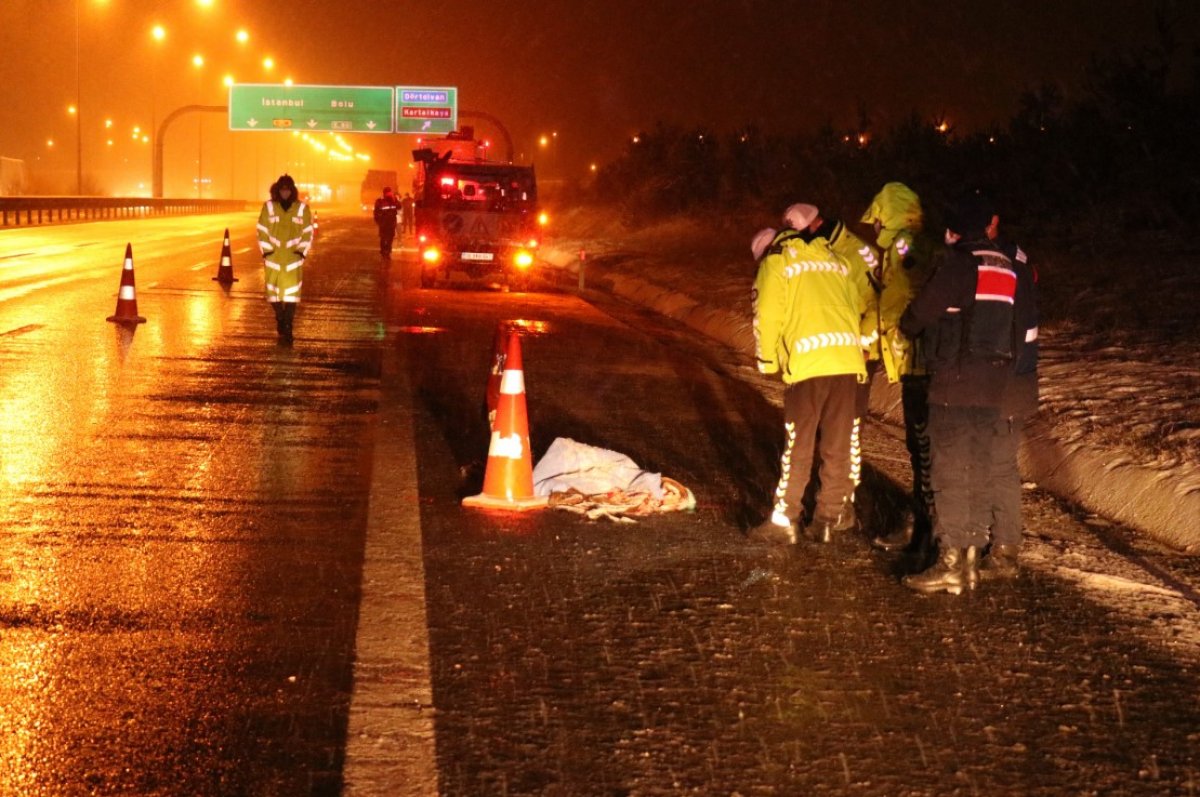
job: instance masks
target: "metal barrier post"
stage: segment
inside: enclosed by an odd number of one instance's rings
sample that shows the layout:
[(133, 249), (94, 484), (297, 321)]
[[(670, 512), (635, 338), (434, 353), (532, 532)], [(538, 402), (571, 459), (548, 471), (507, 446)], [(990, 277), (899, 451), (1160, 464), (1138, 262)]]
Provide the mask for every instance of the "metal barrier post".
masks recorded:
[(581, 294), (585, 289), (585, 274), (586, 252), (582, 247), (579, 251), (578, 290)]

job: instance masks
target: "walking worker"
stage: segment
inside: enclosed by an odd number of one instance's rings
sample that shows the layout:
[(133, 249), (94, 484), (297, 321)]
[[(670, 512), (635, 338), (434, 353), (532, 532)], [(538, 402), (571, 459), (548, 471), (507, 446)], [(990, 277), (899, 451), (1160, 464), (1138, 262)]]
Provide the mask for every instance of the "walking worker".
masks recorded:
[(284, 174), (271, 187), (269, 200), (263, 205), (257, 225), (258, 241), (264, 260), (264, 275), (265, 297), (274, 311), (280, 343), (290, 344), (293, 340), (293, 323), (297, 306), (300, 301), (304, 263), (310, 252), (313, 234), (313, 222), (310, 208), (299, 200), (294, 180), (290, 175)]
[(406, 192), (404, 196), (400, 201), (401, 217), (401, 233), (410, 235), (415, 233), (415, 202), (410, 193)]
[(941, 264), (901, 317), (900, 330), (913, 339), (925, 331), (930, 379), (929, 433), (932, 444), (932, 482), (938, 506), (933, 530), (938, 548), (938, 558), (923, 572), (904, 577), (903, 584), (917, 591), (958, 593), (975, 587), (979, 579), (978, 559), (989, 539), (989, 529), (994, 522), (993, 459), (994, 437), (1002, 422), (1001, 408), (1012, 383), (1016, 360), (1021, 352), (1017, 339), (1018, 318), (1028, 318), (1030, 295), (1019, 287), (1018, 273), (1011, 256), (988, 235), (999, 224), (989, 202), (981, 194), (971, 193), (958, 200), (948, 213), (947, 250)]
[(875, 538), (874, 545), (886, 550), (911, 549), (923, 550), (929, 542), (935, 509), (930, 481), (930, 446), (928, 428), (928, 398), (929, 380), (926, 373), (921, 340), (908, 340), (899, 330), (899, 320), (931, 272), (933, 246), (923, 234), (923, 213), (919, 198), (908, 186), (899, 182), (888, 182), (875, 197), (860, 221), (874, 226), (877, 244), (882, 254), (873, 282), (878, 294), (876, 326), (869, 349), (869, 358), (883, 363), (889, 384), (900, 382), (906, 441), (912, 469), (912, 505), (896, 533)]
[(383, 187), (382, 196), (376, 199), (374, 205), (374, 220), (378, 228), (380, 243), (380, 253), (382, 258), (390, 258), (397, 227), (397, 218), (401, 208), (400, 202), (395, 196), (391, 187)]
[(790, 207), (789, 219), (796, 227), (778, 231), (762, 230), (752, 239), (752, 252), (760, 260), (753, 295), (757, 366), (762, 374), (780, 374), (786, 386), (784, 403), (785, 447), (771, 515), (747, 534), (752, 541), (779, 544), (795, 544), (804, 513), (802, 502), (811, 470), (814, 449), (818, 446), (821, 461), (815, 511), (806, 531), (810, 538), (823, 543), (854, 525), (851, 472), (848, 443), (852, 428), (857, 384), (866, 378), (860, 339), (863, 287), (855, 284), (855, 270), (831, 251), (828, 240), (817, 234), (822, 222), (815, 205)]

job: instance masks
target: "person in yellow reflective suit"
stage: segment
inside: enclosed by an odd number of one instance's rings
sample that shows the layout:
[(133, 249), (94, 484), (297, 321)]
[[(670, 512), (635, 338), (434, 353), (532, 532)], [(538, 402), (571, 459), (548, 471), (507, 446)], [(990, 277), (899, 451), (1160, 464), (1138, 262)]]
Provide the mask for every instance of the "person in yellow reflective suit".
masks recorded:
[[(878, 252), (871, 245), (849, 231), (841, 220), (817, 216), (816, 236), (826, 239), (832, 251), (852, 267), (855, 285), (861, 290), (864, 309), (860, 325), (860, 341), (865, 353), (870, 351), (873, 343), (877, 341), (878, 297), (872, 282), (880, 263)], [(855, 413), (850, 441), (851, 476), (855, 489), (860, 484), (862, 460), (861, 445), (861, 424), (869, 409), (870, 380), (873, 372), (869, 358), (867, 364), (867, 378), (859, 384), (856, 392)], [(792, 205), (784, 214), (784, 224), (793, 228), (804, 220), (806, 205)]]
[(311, 209), (299, 199), (294, 180), (290, 175), (284, 174), (271, 187), (269, 200), (263, 205), (257, 224), (258, 241), (264, 261), (264, 281), (265, 297), (274, 311), (280, 343), (289, 344), (293, 341), (293, 325), (296, 309), (301, 297), (304, 264), (310, 252), (314, 230)]
[(778, 544), (795, 543), (803, 514), (803, 500), (815, 449), (819, 447), (821, 464), (813, 517), (806, 530), (809, 537), (822, 543), (855, 526), (849, 447), (857, 385), (866, 378), (859, 331), (867, 276), (833, 253), (827, 240), (815, 234), (821, 223), (816, 206), (803, 205), (792, 223), (802, 226), (777, 232), (768, 228), (756, 236), (750, 247), (759, 261), (753, 296), (757, 366), (762, 374), (780, 374), (786, 386), (784, 396), (785, 448), (771, 516), (747, 534), (751, 541)]
[(908, 547), (924, 550), (930, 543), (934, 509), (930, 472), (930, 443), (928, 433), (928, 397), (929, 381), (924, 366), (920, 340), (909, 341), (899, 330), (899, 320), (932, 271), (932, 245), (923, 234), (923, 213), (918, 195), (902, 182), (889, 182), (876, 194), (861, 221), (874, 227), (881, 258), (873, 279), (878, 293), (877, 316), (869, 352), (870, 359), (882, 360), (889, 383), (900, 382), (906, 434), (913, 474), (913, 506), (896, 532), (879, 536), (873, 542), (884, 550), (896, 550)]

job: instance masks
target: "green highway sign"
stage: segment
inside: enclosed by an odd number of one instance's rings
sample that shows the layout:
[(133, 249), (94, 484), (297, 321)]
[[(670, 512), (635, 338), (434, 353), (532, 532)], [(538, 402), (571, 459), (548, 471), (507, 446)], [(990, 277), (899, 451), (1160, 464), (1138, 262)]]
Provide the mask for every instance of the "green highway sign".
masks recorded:
[(397, 133), (440, 135), (448, 133), (457, 129), (458, 108), (456, 87), (433, 87), (399, 86), (395, 88), (396, 111), (395, 116)]
[(363, 133), (391, 133), (396, 129), (393, 121), (394, 89), (390, 87), (262, 84), (232, 84), (229, 95), (229, 129), (235, 131), (329, 131)]

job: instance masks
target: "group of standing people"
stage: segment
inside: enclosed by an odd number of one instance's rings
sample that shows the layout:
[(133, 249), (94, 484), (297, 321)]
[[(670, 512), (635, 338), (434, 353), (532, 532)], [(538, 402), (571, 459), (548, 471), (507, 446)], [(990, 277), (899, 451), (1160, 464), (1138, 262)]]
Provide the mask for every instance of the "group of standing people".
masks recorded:
[[(871, 381), (882, 368), (889, 383), (899, 383), (913, 477), (912, 502), (895, 532), (873, 534), (877, 548), (916, 551), (928, 566), (902, 579), (914, 591), (960, 593), (974, 588), (980, 580), (1015, 576), (1021, 539), (1020, 482), (1016, 459), (1022, 421), (1037, 409), (1037, 322), (1036, 275), (1022, 249), (1000, 237), (998, 216), (990, 200), (980, 192), (967, 192), (946, 209), (944, 243), (939, 246), (924, 234), (924, 216), (918, 196), (904, 184), (893, 181), (878, 192), (860, 221), (875, 233), (874, 247), (811, 204), (794, 204), (784, 211), (782, 227), (759, 230), (750, 245), (758, 266), (753, 295), (757, 363), (761, 373), (780, 373), (784, 382), (784, 449), (770, 517), (748, 532), (751, 541), (792, 545), (801, 534), (824, 543), (860, 527), (854, 495), (861, 476), (860, 426), (867, 412)], [(814, 511), (807, 517), (803, 503), (815, 452), (819, 458)]]
[(385, 187), (380, 197), (375, 200), (373, 216), (379, 232), (380, 244), (380, 253), (383, 258), (390, 258), (398, 226), (401, 236), (415, 233), (415, 204), (411, 195), (407, 193), (401, 198), (397, 197), (391, 187)]

